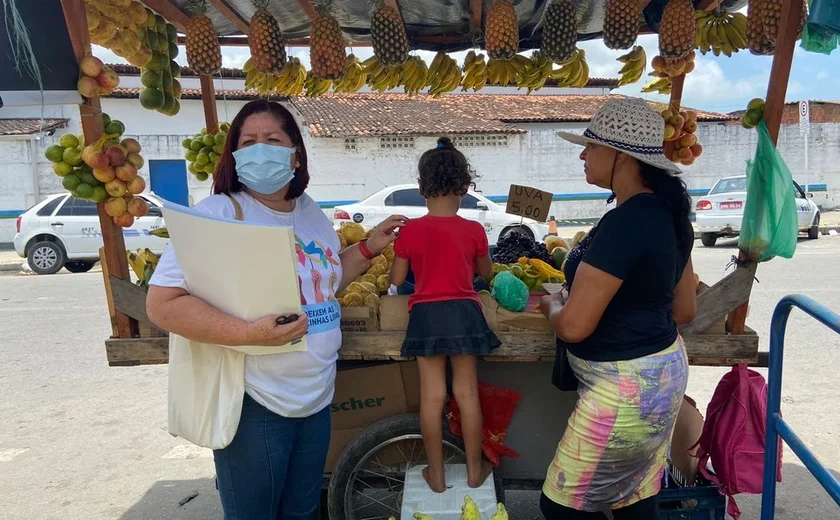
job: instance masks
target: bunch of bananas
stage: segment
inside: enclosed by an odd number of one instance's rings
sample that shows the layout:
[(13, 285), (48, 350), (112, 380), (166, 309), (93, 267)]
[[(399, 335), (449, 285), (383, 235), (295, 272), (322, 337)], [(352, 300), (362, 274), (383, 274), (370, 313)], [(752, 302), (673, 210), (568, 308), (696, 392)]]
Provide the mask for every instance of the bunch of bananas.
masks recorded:
[(358, 92), (365, 84), (368, 78), (367, 74), (363, 71), (362, 62), (354, 54), (350, 54), (347, 58), (347, 63), (344, 75), (334, 83), (334, 93), (351, 93)]
[(616, 59), (624, 65), (619, 73), (621, 76), (618, 85), (622, 86), (634, 83), (638, 81), (644, 73), (646, 69), (646, 52), (642, 46), (636, 46), (628, 53)]
[(126, 251), (128, 262), (138, 279), (137, 285), (144, 288), (148, 288), (149, 281), (150, 281), (157, 265), (159, 261), (160, 257), (147, 248), (140, 250), (139, 248), (136, 253), (131, 251)]
[(382, 65), (375, 55), (362, 62), (363, 72), (368, 78), (368, 85), (374, 90), (380, 93), (395, 89), (400, 84), (401, 78), (401, 70), (399, 66), (391, 67)]
[(650, 82), (643, 87), (641, 91), (644, 93), (650, 93), (655, 92), (667, 95), (671, 93), (673, 82), (672, 78), (668, 77), (656, 79)]
[(243, 66), (243, 70), (246, 74), (245, 85), (246, 90), (256, 89), (261, 96), (268, 95), (272, 90), (275, 77), (267, 75), (260, 72), (255, 69), (251, 58), (249, 58)]
[(531, 60), (527, 57), (518, 54), (508, 60), (490, 59), (487, 65), (489, 82), (494, 85), (502, 86), (506, 86), (519, 83), (519, 78), (525, 75), (528, 66)]
[(475, 92), (479, 91), (487, 84), (488, 78), (488, 68), (486, 63), (484, 54), (477, 54), (471, 50), (467, 55), (463, 67), (464, 77), (462, 81), (463, 91), (471, 89)]
[(517, 86), (518, 89), (527, 88), (528, 94), (541, 89), (550, 77), (553, 71), (553, 62), (549, 59), (541, 51), (535, 51), (526, 66), (524, 74), (518, 77)]
[(423, 59), (418, 56), (411, 56), (401, 67), (401, 81), (405, 91), (409, 95), (417, 94), (428, 86), (429, 70)]
[(585, 52), (583, 49), (576, 49), (572, 58), (560, 64), (560, 68), (553, 71), (551, 77), (557, 81), (559, 87), (585, 87), (589, 80), (589, 67), (586, 61)]
[(296, 96), (302, 94), (307, 77), (307, 71), (298, 58), (295, 57), (290, 59), (274, 81), (272, 86), (275, 93), (279, 95)]
[(327, 93), (333, 84), (333, 80), (319, 78), (311, 74), (305, 79), (304, 87), (307, 97), (316, 97)]
[(430, 88), (430, 93), (436, 98), (443, 94), (456, 90), (461, 83), (462, 77), (462, 73), (461, 69), (456, 61), (443, 52), (438, 52), (433, 60), (428, 73), (428, 80)]
[(703, 55), (711, 51), (717, 56), (723, 54), (729, 57), (741, 50), (747, 48), (746, 35), (747, 17), (742, 13), (737, 13), (697, 10), (695, 14), (696, 31), (695, 36), (695, 45)]

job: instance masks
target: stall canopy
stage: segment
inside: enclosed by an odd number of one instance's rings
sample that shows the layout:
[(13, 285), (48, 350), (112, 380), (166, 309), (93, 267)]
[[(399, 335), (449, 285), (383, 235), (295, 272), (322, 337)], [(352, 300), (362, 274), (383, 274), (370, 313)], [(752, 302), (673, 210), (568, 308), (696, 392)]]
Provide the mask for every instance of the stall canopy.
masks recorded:
[[(13, 3), (20, 17), (16, 19), (13, 8), (0, 9), (0, 92), (0, 105), (5, 107), (36, 105), (78, 104), (82, 101), (76, 89), (79, 73), (77, 61), (74, 55), (62, 9), (58, 0), (39, 0)], [(29, 48), (19, 37), (21, 24), (15, 22), (22, 22), (22, 26), (29, 28)], [(34, 67), (27, 66), (30, 52), (34, 55), (40, 75), (40, 84)]]
[[(471, 30), (472, 10), (470, 0), (399, 0), (398, 5), (409, 36), (416, 49), (453, 52), (473, 47), (475, 37)], [(337, 19), (350, 43), (370, 43), (370, 23), (373, 0), (331, 0), (330, 13)], [(272, 0), (267, 8), (277, 19), (286, 37), (290, 39), (304, 38), (309, 35), (311, 22), (300, 0)], [(520, 22), (520, 50), (539, 48), (541, 36), (539, 23), (548, 0), (512, 0)], [(235, 17), (247, 24), (256, 10), (252, 0), (225, 0), (225, 4), (233, 11), (233, 16), (228, 16), (217, 9), (214, 2), (208, 2), (208, 15), (212, 20), (220, 36), (242, 35), (241, 25), (234, 22)], [(580, 21), (578, 32), (580, 41), (601, 37), (606, 0), (574, 0)], [(644, 9), (644, 32), (656, 31), (667, 0), (651, 0)], [(157, 0), (146, 4), (170, 3), (186, 14), (194, 13), (191, 0)], [(720, 4), (725, 11), (738, 10), (747, 4), (747, 0), (723, 0)], [(694, 0), (695, 7), (699, 8), (710, 4), (709, 0)], [(483, 13), (492, 5), (492, 0), (483, 0)]]

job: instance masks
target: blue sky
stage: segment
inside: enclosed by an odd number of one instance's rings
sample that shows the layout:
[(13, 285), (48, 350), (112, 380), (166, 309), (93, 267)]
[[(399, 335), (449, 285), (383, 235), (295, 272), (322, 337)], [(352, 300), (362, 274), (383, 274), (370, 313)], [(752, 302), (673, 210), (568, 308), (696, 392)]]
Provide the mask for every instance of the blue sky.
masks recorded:
[[(693, 108), (719, 112), (729, 112), (741, 109), (754, 97), (765, 97), (773, 57), (754, 56), (747, 51), (742, 51), (730, 57), (698, 56), (696, 68), (686, 79), (683, 104)], [(840, 101), (840, 48), (829, 55), (807, 53), (797, 46), (787, 93), (788, 101), (808, 100), (823, 100)], [(622, 65), (614, 60), (626, 51), (613, 51), (606, 48), (601, 40), (580, 42), (579, 47), (585, 50), (592, 77), (616, 78)], [(223, 62), (225, 67), (241, 67), (249, 57), (248, 47), (224, 47), (223, 52)], [(667, 97), (641, 94), (640, 90), (650, 77), (644, 76), (638, 83), (618, 89), (617, 93), (644, 97), (667, 101)], [(658, 52), (656, 35), (640, 36), (637, 43), (646, 48), (648, 63)], [(95, 54), (107, 62), (125, 62), (107, 50), (96, 47)], [(292, 48), (290, 53), (299, 57), (305, 66), (309, 69), (309, 52), (307, 48)], [(372, 54), (371, 48), (357, 48), (354, 53), (363, 60)], [(430, 64), (434, 53), (422, 51), (418, 53)], [(178, 62), (186, 64), (185, 54), (182, 47)], [(462, 61), (465, 53), (452, 53), (455, 60)]]

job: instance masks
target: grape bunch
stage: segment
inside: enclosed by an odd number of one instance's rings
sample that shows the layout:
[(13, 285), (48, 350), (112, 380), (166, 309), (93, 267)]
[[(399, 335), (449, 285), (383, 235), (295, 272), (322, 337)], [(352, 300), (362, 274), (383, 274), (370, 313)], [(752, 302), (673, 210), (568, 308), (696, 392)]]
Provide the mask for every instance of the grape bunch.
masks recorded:
[(509, 264), (516, 263), (519, 258), (523, 257), (539, 259), (551, 264), (552, 260), (549, 251), (544, 243), (534, 241), (530, 236), (519, 230), (511, 232), (499, 240), (493, 257), (493, 261), (500, 264)]

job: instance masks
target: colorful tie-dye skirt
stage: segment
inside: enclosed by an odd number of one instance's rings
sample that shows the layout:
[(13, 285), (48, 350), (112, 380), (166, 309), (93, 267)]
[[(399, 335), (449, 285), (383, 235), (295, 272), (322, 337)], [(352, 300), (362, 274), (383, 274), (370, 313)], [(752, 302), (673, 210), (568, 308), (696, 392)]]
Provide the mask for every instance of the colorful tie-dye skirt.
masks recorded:
[(622, 508), (659, 493), (676, 419), (686, 387), (688, 375), (688, 362), (682, 338), (678, 338), (671, 347), (652, 355), (627, 361), (601, 362), (586, 361), (569, 354), (569, 361), (579, 381), (579, 399), (547, 473), (543, 491), (548, 498), (561, 505), (581, 511), (596, 511)]

